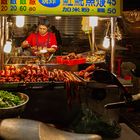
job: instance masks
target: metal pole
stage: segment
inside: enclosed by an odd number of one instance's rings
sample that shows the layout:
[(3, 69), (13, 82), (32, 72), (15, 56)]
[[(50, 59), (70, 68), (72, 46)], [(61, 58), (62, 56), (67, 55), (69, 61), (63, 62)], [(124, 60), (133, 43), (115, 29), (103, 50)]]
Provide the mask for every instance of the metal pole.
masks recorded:
[(0, 63), (1, 61), (0, 69), (3, 69), (4, 65), (4, 55), (3, 51), (4, 39), (4, 34), (5, 36), (4, 30), (5, 26), (4, 28), (5, 22), (5, 17), (3, 16), (0, 17), (0, 23), (1, 21), (0, 25), (1, 29), (0, 30)]
[[(2, 32), (2, 16), (0, 16), (0, 61), (2, 64), (2, 46), (1, 42)], [(2, 67), (0, 64), (0, 69), (1, 71)]]
[(94, 49), (95, 45), (95, 31), (93, 26), (92, 29), (92, 48), (91, 50), (92, 54), (95, 50), (94, 51), (95, 47)]
[(114, 73), (114, 66), (115, 52), (115, 33), (114, 35), (115, 31), (115, 25), (114, 27), (115, 23), (115, 18), (113, 17), (111, 17), (111, 72)]

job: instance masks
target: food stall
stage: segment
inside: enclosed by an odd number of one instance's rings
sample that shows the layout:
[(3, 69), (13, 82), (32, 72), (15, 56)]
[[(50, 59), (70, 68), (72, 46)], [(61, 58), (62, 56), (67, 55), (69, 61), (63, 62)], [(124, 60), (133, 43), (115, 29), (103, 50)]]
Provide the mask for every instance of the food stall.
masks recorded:
[[(32, 16), (33, 23), (38, 23), (38, 18), (44, 18), (45, 16), (58, 15), (58, 11), (60, 16), (64, 16), (68, 15), (77, 16), (98, 16), (110, 18), (111, 28), (111, 68), (113, 72), (114, 62), (113, 64), (114, 58), (114, 22), (114, 18), (121, 15), (121, 1), (107, 1), (109, 2), (101, 1), (92, 2), (80, 1), (65, 1), (59, 2), (61, 1), (55, 2), (56, 1), (51, 2), (47, 1), (21, 1), (19, 2), (14, 0), (9, 2), (7, 1), (1, 1), (1, 43), (0, 49), (1, 49), (0, 55), (1, 55), (0, 59), (1, 63), (1, 88), (6, 90), (8, 87), (18, 89), (32, 88), (51, 87), (56, 87), (61, 85), (64, 86), (67, 81), (75, 82), (79, 84), (80, 79), (75, 76), (72, 72), (78, 70), (78, 64), (86, 62), (83, 60), (76, 61), (76, 55), (70, 55), (72, 54), (66, 56), (68, 60), (65, 60), (63, 56), (60, 62), (58, 57), (58, 60), (56, 61), (61, 63), (50, 63), (46, 61), (42, 61), (42, 57), (40, 58), (32, 56), (20, 56), (19, 50), (17, 50), (16, 46), (13, 42), (15, 40), (19, 40), (19, 38), (14, 38), (14, 35), (20, 36), (20, 35), (24, 34), (23, 25), (24, 27), (25, 18)], [(94, 52), (95, 43), (95, 36), (94, 29), (95, 27), (91, 25), (94, 24), (94, 18), (91, 18), (90, 25), (92, 28), (90, 46), (92, 52)], [(74, 58), (74, 60), (69, 60), (70, 57)], [(67, 91), (69, 86), (67, 84)], [(45, 73), (48, 76), (44, 76)], [(99, 53), (95, 55), (100, 55)]]
[[(0, 48), (0, 59), (1, 63), (0, 78), (0, 89), (11, 90), (23, 91), (29, 95), (30, 99), (29, 98), (28, 110), (22, 117), (33, 119), (38, 119), (37, 117), (39, 116), (46, 120), (45, 121), (53, 123), (60, 123), (66, 125), (72, 120), (75, 116), (79, 110), (80, 102), (80, 92), (79, 87), (86, 87), (88, 83), (94, 83), (87, 80), (91, 80), (89, 78), (90, 72), (94, 70), (96, 66), (94, 64), (97, 62), (93, 59), (100, 57), (101, 58), (104, 54), (101, 52), (95, 52), (95, 46), (96, 48), (95, 39), (95, 26), (93, 26), (94, 19), (93, 16), (97, 16), (101, 18), (101, 19), (106, 18), (110, 23), (110, 40), (111, 68), (111, 72), (114, 73), (115, 37), (114, 33), (115, 31), (115, 27), (116, 17), (121, 16), (121, 1), (112, 0), (112, 1), (99, 0), (95, 1), (47, 1), (43, 0), (35, 1), (36, 0), (18, 1), (14, 0), (9, 2), (7, 1), (2, 1), (0, 6), (1, 10), (0, 14), (1, 14), (0, 20), (1, 24), (0, 37), (1, 41)], [(56, 16), (80, 16), (89, 17), (91, 16), (89, 25), (91, 26), (91, 37), (89, 37), (90, 51), (91, 55), (93, 53), (98, 57), (92, 58), (94, 61), (94, 63), (88, 63), (92, 65), (87, 67), (84, 72), (89, 76), (80, 74), (84, 71), (77, 72), (78, 70), (79, 64), (87, 63), (87, 60), (91, 58), (85, 59), (85, 54), (78, 55), (75, 53), (69, 53), (63, 56), (53, 56), (48, 59), (44, 61), (44, 57), (24, 56), (20, 56), (19, 48), (18, 50), (11, 42), (6, 42), (7, 40), (13, 41), (13, 33), (10, 32), (13, 26), (10, 25), (12, 20), (22, 16), (19, 20), (20, 20), (20, 26), (21, 26), (21, 21), (24, 20), (24, 15), (27, 18), (31, 17), (36, 19), (40, 18), (44, 18), (55, 15)], [(78, 103), (73, 99), (75, 96), (77, 100), (78, 98)], [(42, 110), (40, 111), (39, 105), (43, 106)], [(8, 53), (10, 49), (15, 53)], [(55, 93), (55, 97), (51, 97), (53, 93)], [(62, 92), (61, 97), (58, 92)], [(102, 63), (100, 60), (96, 63)], [(34, 100), (38, 101), (33, 104)], [(62, 89), (66, 89), (65, 93)], [(43, 95), (47, 92), (47, 96)], [(44, 100), (39, 99), (42, 97)], [(16, 30), (14, 32), (16, 35)], [(88, 79), (83, 79), (86, 77)], [(18, 27), (21, 29), (22, 27)]]
[[(111, 1), (106, 2), (103, 0), (104, 1), (88, 2), (82, 2), (76, 1), (78, 2), (65, 1), (54, 3), (56, 2), (38, 1), (40, 2), (34, 1), (28, 1), (20, 2), (12, 1), (8, 3), (7, 1), (5, 2), (1, 1), (1, 15), (7, 15), (5, 16), (1, 16), (1, 21), (4, 32), (1, 35), (2, 45), (3, 47), (7, 40), (12, 39), (13, 35), (12, 35), (14, 31), (16, 35), (16, 32), (22, 32), (24, 35), (23, 30), (13, 30), (10, 24), (16, 24), (16, 26), (20, 28), (19, 29), (23, 28), (24, 24), (24, 21), (26, 17), (16, 17), (16, 21), (11, 18), (10, 16), (21, 15), (30, 16), (34, 16), (32, 18), (36, 19), (36, 20), (32, 21), (36, 24), (37, 22), (37, 17), (36, 16), (41, 17), (58, 15), (58, 11), (59, 12), (59, 16), (63, 15), (64, 16), (70, 15), (77, 16), (92, 16), (105, 17), (110, 18), (111, 30), (111, 34), (110, 36), (112, 40), (111, 42), (114, 42), (114, 22), (115, 17), (117, 17), (121, 15), (121, 2)], [(95, 19), (92, 17), (89, 22), (90, 22), (88, 26), (91, 26), (92, 30), (91, 29), (92, 33), (90, 44), (91, 44), (91, 50), (94, 51), (95, 44), (94, 42), (95, 40), (94, 29), (96, 25), (93, 25), (95, 21)], [(113, 72), (114, 63), (113, 62), (114, 53), (112, 50), (111, 57), (111, 68)], [(5, 54), (1, 53), (2, 68), (4, 65), (4, 55)], [(111, 46), (116, 44), (112, 43)], [(96, 17), (96, 22), (97, 22), (97, 18)], [(20, 21), (18, 24), (18, 20)], [(112, 49), (113, 51), (113, 47), (111, 47)], [(48, 8), (47, 10), (45, 9)], [(15, 23), (10, 23), (13, 22)]]

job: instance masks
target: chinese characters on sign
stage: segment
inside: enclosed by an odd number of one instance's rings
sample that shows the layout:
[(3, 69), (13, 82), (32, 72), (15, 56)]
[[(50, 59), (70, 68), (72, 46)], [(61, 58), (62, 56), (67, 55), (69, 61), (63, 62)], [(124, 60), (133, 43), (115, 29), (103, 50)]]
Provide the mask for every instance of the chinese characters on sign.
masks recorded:
[(59, 12), (59, 15), (86, 15), (105, 16), (120, 16), (121, 12), (121, 0), (0, 0), (0, 14), (21, 14), (21, 12), (26, 15), (35, 14), (49, 14), (58, 15)]

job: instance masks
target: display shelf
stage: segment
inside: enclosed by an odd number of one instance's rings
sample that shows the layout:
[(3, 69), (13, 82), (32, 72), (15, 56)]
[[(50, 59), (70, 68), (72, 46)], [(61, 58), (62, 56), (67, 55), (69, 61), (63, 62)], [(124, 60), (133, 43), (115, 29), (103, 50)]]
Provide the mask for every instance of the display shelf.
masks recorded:
[(47, 81), (49, 82), (28, 82), (30, 83), (26, 82), (28, 83), (22, 82), (8, 82), (0, 83), (0, 89), (12, 89), (17, 88), (26, 89), (30, 88), (29, 89), (31, 88), (34, 89), (38, 88), (36, 89), (41, 88), (45, 88), (43, 87), (49, 88), (64, 87), (65, 85), (65, 83), (63, 82)]

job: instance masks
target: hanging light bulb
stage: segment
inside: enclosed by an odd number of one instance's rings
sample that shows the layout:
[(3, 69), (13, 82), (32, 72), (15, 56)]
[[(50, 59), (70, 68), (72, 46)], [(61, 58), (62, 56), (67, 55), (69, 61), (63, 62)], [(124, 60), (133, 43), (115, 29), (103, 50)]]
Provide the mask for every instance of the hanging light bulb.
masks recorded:
[(4, 46), (4, 52), (6, 53), (10, 53), (12, 49), (12, 41), (8, 40), (8, 42), (7, 40)]
[(107, 49), (110, 47), (110, 40), (108, 36), (105, 36), (103, 42), (103, 47)]
[(94, 16), (90, 16), (92, 17), (89, 17), (89, 26), (94, 27), (98, 26), (98, 17)]
[(16, 16), (16, 26), (20, 28), (24, 26), (25, 20), (25, 16)]
[(59, 20), (63, 17), (59, 16), (55, 16), (56, 21), (57, 20)]

